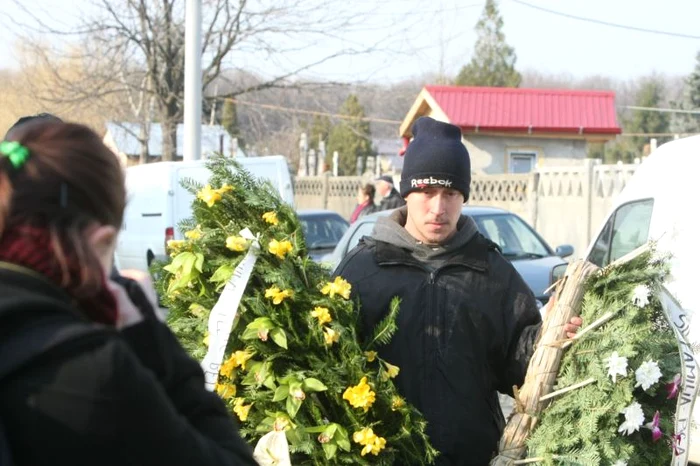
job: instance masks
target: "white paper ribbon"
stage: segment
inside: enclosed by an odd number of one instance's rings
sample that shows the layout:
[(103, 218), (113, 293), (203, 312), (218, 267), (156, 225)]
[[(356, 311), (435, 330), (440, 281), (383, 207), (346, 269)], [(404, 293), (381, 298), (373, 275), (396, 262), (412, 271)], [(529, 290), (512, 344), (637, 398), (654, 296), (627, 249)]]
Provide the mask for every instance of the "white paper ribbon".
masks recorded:
[(210, 313), (208, 324), (209, 340), (208, 351), (201, 364), (205, 377), (205, 387), (210, 391), (214, 390), (218, 377), (220, 367), (223, 361), (225, 351), (240, 302), (256, 262), (260, 250), (259, 239), (247, 228), (238, 233), (244, 238), (252, 241), (247, 253), (244, 258), (235, 269), (232, 276), (225, 286), (217, 302)]
[(693, 408), (698, 391), (698, 364), (692, 349), (688, 341), (689, 317), (687, 313), (670, 292), (663, 286), (659, 297), (666, 316), (673, 328), (676, 336), (681, 357), (681, 386), (678, 395), (674, 428), (675, 432), (666, 434), (681, 436), (679, 442), (675, 444), (678, 455), (673, 454), (671, 466), (685, 466), (688, 461), (690, 436), (692, 431), (691, 426)]
[(258, 442), (254, 450), (253, 456), (260, 466), (291, 466), (289, 447), (284, 430), (280, 431), (273, 430), (262, 437)]

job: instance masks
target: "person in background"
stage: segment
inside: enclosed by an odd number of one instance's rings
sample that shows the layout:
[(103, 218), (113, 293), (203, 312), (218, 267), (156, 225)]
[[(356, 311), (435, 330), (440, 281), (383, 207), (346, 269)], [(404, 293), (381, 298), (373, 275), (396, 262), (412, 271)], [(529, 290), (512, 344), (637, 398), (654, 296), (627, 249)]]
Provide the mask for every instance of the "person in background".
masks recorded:
[(14, 466), (92, 465), (256, 465), (250, 448), (239, 435), (237, 426), (220, 397), (205, 389), (202, 368), (185, 351), (155, 311), (155, 293), (147, 275), (124, 271), (122, 277), (109, 278), (113, 254), (126, 202), (124, 175), (117, 159), (95, 132), (85, 126), (39, 118), (17, 126), (0, 145), (0, 355), (0, 450), (8, 447)]
[(375, 194), (375, 190), (374, 186), (368, 183), (358, 188), (357, 201), (357, 205), (352, 214), (350, 220), (350, 224), (354, 223), (360, 217), (373, 213), (376, 207), (373, 201)]
[(376, 192), (382, 197), (379, 205), (375, 211), (380, 211), (394, 209), (405, 205), (406, 203), (400, 193), (395, 189), (392, 177), (388, 175), (383, 175), (375, 181)]

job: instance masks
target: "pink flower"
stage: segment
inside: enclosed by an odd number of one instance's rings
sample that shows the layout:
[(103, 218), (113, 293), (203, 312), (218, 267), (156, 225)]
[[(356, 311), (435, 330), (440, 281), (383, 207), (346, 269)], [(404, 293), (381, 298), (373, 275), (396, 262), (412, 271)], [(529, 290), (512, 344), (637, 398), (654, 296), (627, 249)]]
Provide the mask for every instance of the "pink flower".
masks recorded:
[(668, 394), (667, 399), (671, 399), (675, 398), (678, 394), (680, 388), (681, 382), (681, 374), (676, 374), (673, 379), (670, 383), (666, 384), (666, 390)]
[(677, 456), (681, 454), (680, 450), (678, 448), (678, 444), (679, 446), (681, 442), (684, 434), (674, 434), (672, 437), (672, 445), (674, 452), (675, 455)]
[(652, 422), (646, 424), (645, 427), (652, 431), (652, 439), (655, 443), (664, 435), (659, 427), (660, 415), (658, 409), (654, 414)]

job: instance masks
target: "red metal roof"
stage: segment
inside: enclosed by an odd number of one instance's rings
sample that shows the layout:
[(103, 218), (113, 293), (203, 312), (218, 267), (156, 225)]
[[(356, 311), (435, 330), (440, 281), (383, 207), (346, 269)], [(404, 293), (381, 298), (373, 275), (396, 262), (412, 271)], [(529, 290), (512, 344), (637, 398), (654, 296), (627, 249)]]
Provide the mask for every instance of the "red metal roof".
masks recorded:
[(550, 132), (600, 134), (621, 134), (621, 129), (617, 121), (614, 92), (600, 91), (473, 87), (445, 86), (425, 86), (427, 90), (453, 124), (459, 126), (464, 130), (520, 132)]

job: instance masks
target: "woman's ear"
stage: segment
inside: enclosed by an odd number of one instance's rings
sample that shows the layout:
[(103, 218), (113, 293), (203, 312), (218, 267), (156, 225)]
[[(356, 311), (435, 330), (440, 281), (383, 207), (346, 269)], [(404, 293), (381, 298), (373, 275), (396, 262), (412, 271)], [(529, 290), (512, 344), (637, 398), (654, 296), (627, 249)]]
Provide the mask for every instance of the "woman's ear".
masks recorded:
[(112, 226), (103, 225), (94, 228), (89, 231), (87, 239), (93, 250), (100, 262), (107, 276), (109, 275), (112, 265), (114, 252), (116, 245), (116, 240), (118, 232), (116, 228)]

